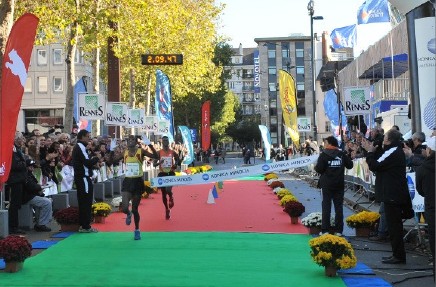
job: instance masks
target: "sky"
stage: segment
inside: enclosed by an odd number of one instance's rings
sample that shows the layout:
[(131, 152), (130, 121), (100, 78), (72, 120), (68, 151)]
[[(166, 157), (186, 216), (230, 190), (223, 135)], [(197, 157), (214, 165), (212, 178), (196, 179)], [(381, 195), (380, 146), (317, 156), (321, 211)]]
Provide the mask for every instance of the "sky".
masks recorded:
[[(306, 36), (310, 36), (310, 18), (308, 14), (307, 7), (309, 0), (216, 0), (216, 3), (221, 3), (226, 5), (222, 14), (219, 25), (219, 33), (233, 39), (227, 43), (236, 48), (241, 42), (244, 48), (258, 47), (253, 38), (272, 37), (286, 37), (295, 33), (301, 33)], [(323, 16), (324, 20), (314, 20), (314, 33), (321, 35), (324, 30), (330, 32), (336, 28), (352, 25), (357, 23), (357, 10), (366, 0), (315, 0), (314, 16)], [(388, 24), (369, 24), (360, 26), (372, 26), (370, 27), (361, 27), (366, 31), (358, 31), (358, 42), (365, 43), (365, 48), (379, 39), (388, 32), (390, 28)], [(377, 25), (376, 30), (374, 25)]]

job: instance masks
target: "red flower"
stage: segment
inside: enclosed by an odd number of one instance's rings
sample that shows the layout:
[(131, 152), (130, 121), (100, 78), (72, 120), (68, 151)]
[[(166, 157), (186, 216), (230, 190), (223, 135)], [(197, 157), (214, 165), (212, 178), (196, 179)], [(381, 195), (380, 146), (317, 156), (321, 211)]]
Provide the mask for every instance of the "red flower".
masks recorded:
[(283, 183), (280, 181), (273, 181), (270, 185), (271, 188), (274, 189), (278, 187), (284, 188), (285, 187)]
[(294, 201), (290, 201), (285, 204), (283, 211), (287, 213), (292, 217), (298, 217), (302, 215), (305, 211), (305, 207), (302, 203)]
[(6, 262), (22, 262), (31, 255), (32, 247), (25, 237), (18, 236), (14, 235), (9, 235), (4, 239), (0, 241), (0, 255), (4, 260)]
[(76, 207), (67, 207), (69, 208), (62, 209), (58, 211), (54, 214), (55, 221), (59, 224), (78, 224), (79, 222), (79, 209)]

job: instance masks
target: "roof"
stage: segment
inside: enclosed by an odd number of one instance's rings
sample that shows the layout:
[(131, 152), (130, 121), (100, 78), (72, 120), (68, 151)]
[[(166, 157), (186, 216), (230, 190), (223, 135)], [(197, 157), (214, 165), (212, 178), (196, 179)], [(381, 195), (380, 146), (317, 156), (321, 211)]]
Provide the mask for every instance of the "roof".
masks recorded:
[[(344, 68), (353, 61), (351, 58), (350, 60), (336, 61), (330, 61), (326, 63), (326, 64), (322, 66), (317, 77), (317, 81), (324, 77), (330, 78), (334, 78), (336, 73), (334, 72), (338, 72)], [(337, 67), (337, 71), (336, 70)]]
[(404, 53), (402, 54), (395, 55), (391, 57), (385, 57), (369, 68), (359, 76), (359, 79), (371, 79), (377, 81), (382, 79), (398, 77), (408, 71), (408, 54)]

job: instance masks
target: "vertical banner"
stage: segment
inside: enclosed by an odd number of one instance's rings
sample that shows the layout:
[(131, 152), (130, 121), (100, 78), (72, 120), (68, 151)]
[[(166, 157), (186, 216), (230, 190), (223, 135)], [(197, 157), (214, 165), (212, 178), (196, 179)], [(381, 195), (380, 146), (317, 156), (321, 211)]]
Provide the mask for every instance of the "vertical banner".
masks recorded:
[(127, 116), (128, 110), (128, 108), (127, 103), (107, 102), (106, 105), (106, 110), (105, 123), (106, 125), (125, 126), (127, 125), (128, 115)]
[(283, 70), (279, 70), (279, 91), (281, 103), (283, 117), (287, 131), (294, 144), (298, 149), (299, 145), (299, 134), (297, 128), (297, 104), (296, 93), (295, 82), (293, 78), (290, 74)]
[(265, 152), (265, 160), (268, 161), (270, 160), (271, 148), (271, 140), (270, 133), (268, 129), (265, 125), (259, 125), (259, 128), (261, 132), (262, 139), (264, 144)]
[(87, 89), (84, 82), (83, 78), (80, 78), (76, 83), (74, 86), (74, 98), (73, 117), (75, 122), (80, 130), (85, 129), (90, 132), (92, 131), (92, 122), (86, 119), (80, 118), (79, 119), (78, 113), (79, 115), (78, 100), (79, 94), (85, 94), (87, 93)]
[(188, 165), (192, 163), (194, 159), (194, 155), (193, 142), (191, 137), (191, 133), (188, 127), (184, 126), (179, 126), (179, 129), (182, 135), (183, 142), (185, 146), (187, 149), (187, 153), (184, 154), (184, 158), (182, 163)]
[[(97, 120), (104, 120), (105, 108), (106, 105), (105, 96), (101, 94), (91, 94), (79, 93), (77, 96), (77, 106), (75, 118), (80, 121)], [(78, 121), (77, 123), (80, 129), (84, 129), (86, 126), (84, 123), (81, 128)]]
[(254, 50), (253, 56), (254, 58), (254, 93), (260, 93), (260, 65), (259, 50)]
[(174, 142), (174, 131), (173, 122), (172, 101), (170, 81), (167, 75), (160, 70), (156, 70), (156, 77), (155, 104), (156, 114), (159, 120), (166, 119), (169, 123), (169, 130), (168, 135), (170, 142)]
[(12, 27), (7, 42), (3, 58), (2, 69), (1, 89), (0, 114), (0, 188), (4, 182), (6, 182), (9, 176), (12, 157), (12, 152), (19, 111), (21, 106), (22, 98), (27, 78), (27, 74), (39, 19), (34, 14), (26, 13), (18, 19)]
[(143, 127), (145, 123), (145, 110), (143, 109), (128, 109), (128, 126), (131, 127)]
[(210, 147), (211, 140), (210, 121), (210, 107), (211, 103), (210, 100), (203, 103), (201, 113), (202, 118), (201, 121), (201, 139), (202, 139), (201, 143), (202, 149), (203, 151), (207, 151)]
[(435, 79), (436, 75), (435, 70), (436, 45), (435, 34), (435, 17), (427, 17), (425, 18), (415, 19), (415, 26), (416, 48), (418, 67), (418, 80), (421, 117), (421, 131), (427, 135), (431, 134), (432, 129), (436, 127), (436, 121), (435, 117), (436, 103), (435, 94), (436, 96)]

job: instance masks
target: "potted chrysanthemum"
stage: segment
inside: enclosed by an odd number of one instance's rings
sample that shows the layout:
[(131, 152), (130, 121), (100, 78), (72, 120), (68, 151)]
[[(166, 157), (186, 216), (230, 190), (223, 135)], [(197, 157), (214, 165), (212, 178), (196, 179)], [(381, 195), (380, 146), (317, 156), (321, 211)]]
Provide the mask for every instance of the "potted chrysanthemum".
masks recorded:
[(321, 231), (322, 220), (322, 216), (321, 212), (313, 212), (309, 214), (301, 220), (301, 223), (308, 228), (309, 228), (309, 233), (312, 234), (319, 234)]
[(356, 266), (357, 260), (355, 256), (354, 251), (350, 243), (343, 237), (333, 235), (329, 234), (325, 234), (314, 238), (309, 241), (309, 245), (311, 249), (311, 256), (314, 262), (321, 266), (325, 266), (325, 275), (331, 277), (336, 276), (337, 270), (342, 269), (347, 269), (352, 268)]
[(57, 223), (61, 225), (61, 230), (64, 231), (78, 231), (79, 229), (79, 209), (76, 207), (70, 207), (62, 209), (61, 209), (56, 212), (53, 216)]
[(110, 205), (104, 202), (97, 202), (99, 203), (94, 203), (92, 206), (92, 213), (94, 220), (95, 223), (103, 223), (105, 222), (105, 218), (110, 214), (112, 210)]
[(13, 273), (18, 271), (22, 269), (23, 263), (25, 259), (31, 256), (32, 246), (25, 237), (14, 235), (10, 235), (0, 241), (0, 255), (4, 260), (6, 264), (5, 268), (5, 272)]
[(301, 203), (298, 201), (289, 201), (285, 203), (283, 211), (287, 213), (291, 218), (291, 223), (294, 224), (298, 224), (298, 217), (300, 217), (305, 211), (305, 206)]
[(368, 237), (370, 234), (371, 228), (372, 230), (375, 226), (380, 217), (380, 214), (376, 212), (366, 211), (361, 211), (361, 212), (351, 215), (346, 218), (346, 224), (350, 227), (355, 229), (356, 231), (356, 236), (364, 237)]

